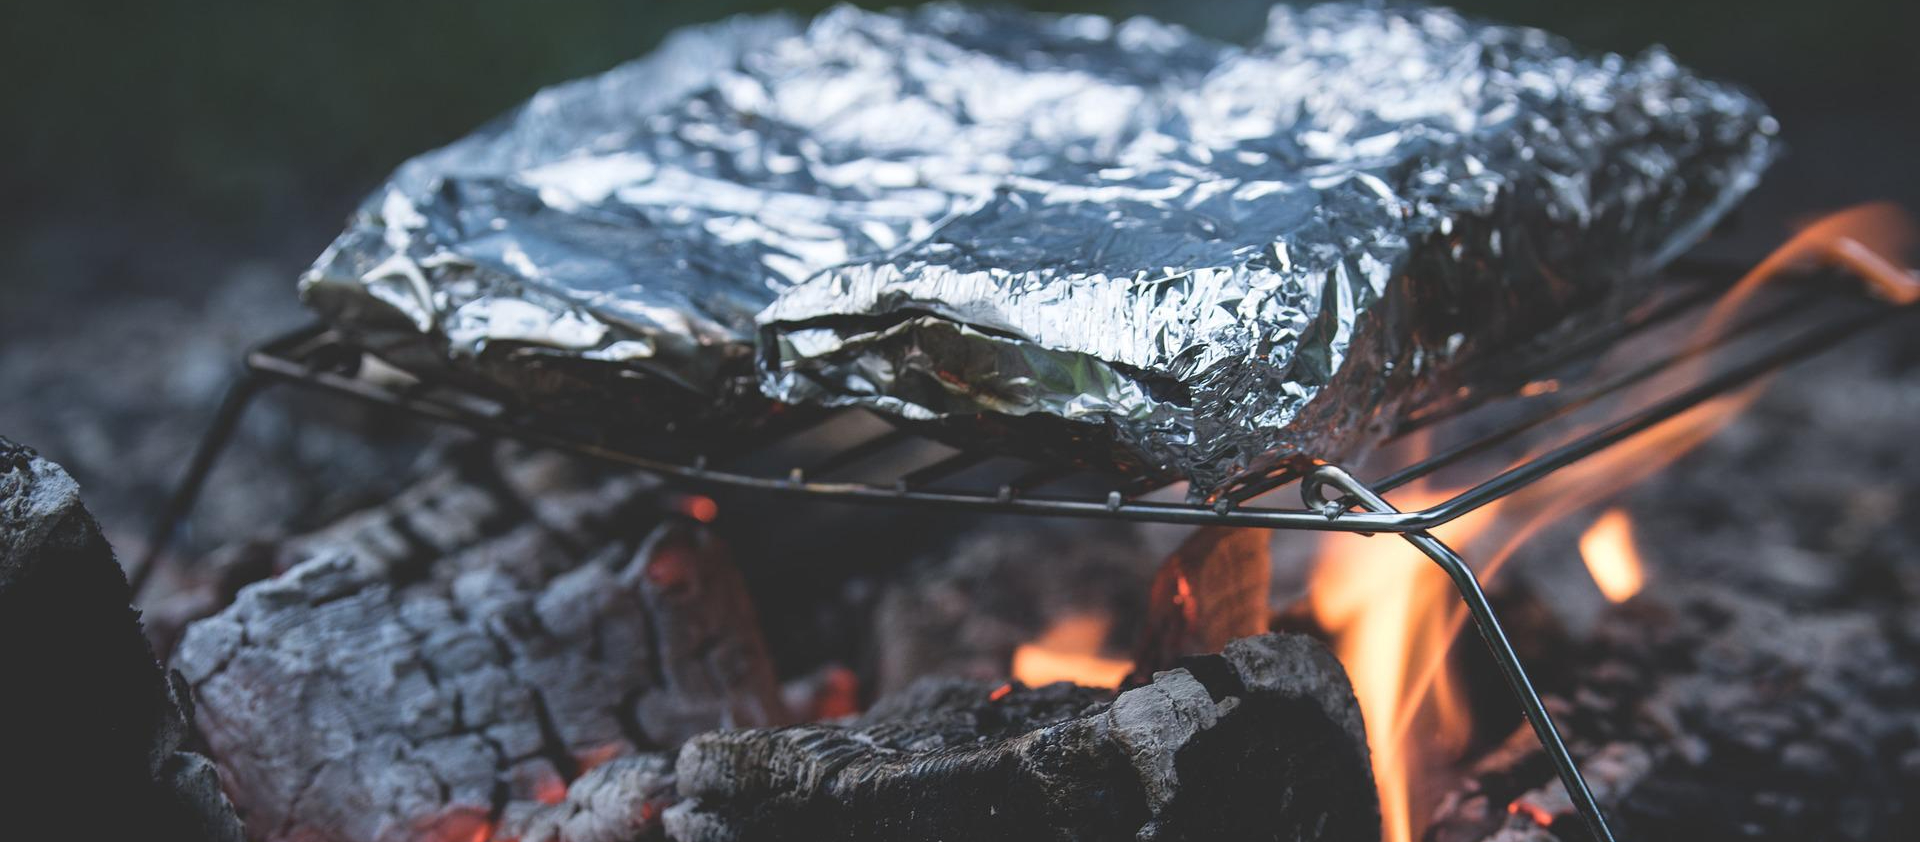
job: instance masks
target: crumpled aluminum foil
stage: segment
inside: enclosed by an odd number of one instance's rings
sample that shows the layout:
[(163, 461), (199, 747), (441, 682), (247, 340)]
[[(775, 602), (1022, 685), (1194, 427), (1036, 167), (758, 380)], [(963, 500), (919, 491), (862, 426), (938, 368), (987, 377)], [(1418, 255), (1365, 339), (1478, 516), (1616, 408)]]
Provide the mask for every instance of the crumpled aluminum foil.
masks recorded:
[(644, 61), (547, 91), (499, 124), (403, 167), (302, 281), (309, 303), (368, 334), (416, 338), (412, 363), (454, 365), (522, 390), (567, 392), (640, 382), (674, 384), (669, 414), (745, 417), (764, 411), (751, 385), (780, 402), (872, 407), (976, 441), (1045, 445), (1134, 472), (1189, 478), (1200, 497), (1237, 480), (1308, 458), (1338, 459), (1471, 359), (1559, 329), (1567, 314), (1615, 308), (1752, 186), (1772, 153), (1774, 126), (1758, 103), (1737, 90), (1694, 78), (1657, 49), (1636, 58), (1583, 55), (1542, 32), (1472, 23), (1446, 11), (1336, 4), (1274, 11), (1258, 44), (1221, 44), (1157, 22), (930, 7), (897, 14), (838, 8), (802, 27), (784, 18), (741, 19), (681, 34)]
[(741, 17), (674, 33), (652, 54), (602, 74), (544, 89), (525, 104), (466, 138), (408, 161), (354, 212), (347, 228), (300, 279), (305, 303), (403, 368), (496, 391), (555, 410), (614, 417), (621, 423), (700, 429), (708, 421), (752, 423), (767, 413), (752, 373), (753, 318), (783, 288), (844, 255), (851, 241), (834, 222), (837, 202), (812, 190), (791, 162), (728, 123), (755, 119), (722, 102), (744, 62), (794, 38), (801, 25), (789, 16)]
[(1276, 6), (1261, 41), (1247, 49), (1213, 44), (1150, 22), (1045, 21), (998, 41), (984, 20), (945, 12), (914, 23), (900, 42), (860, 43), (859, 73), (832, 77), (840, 99), (865, 105), (861, 125), (914, 126), (906, 140), (861, 144), (914, 174), (901, 180), (950, 192), (958, 209), (929, 237), (882, 255), (832, 267), (782, 295), (763, 314), (763, 390), (780, 400), (875, 407), (912, 419), (956, 421), (983, 414), (1069, 421), (1089, 445), (1116, 444), (1121, 467), (1187, 478), (1196, 497), (1279, 467), (1339, 458), (1394, 421), (1401, 406), (1443, 387), (1463, 362), (1557, 330), (1572, 312), (1607, 313), (1643, 290), (1652, 271), (1686, 247), (1756, 182), (1773, 149), (1775, 126), (1760, 104), (1737, 90), (1695, 78), (1657, 49), (1636, 58), (1583, 55), (1542, 31), (1476, 24), (1447, 11), (1336, 4), (1300, 10)]

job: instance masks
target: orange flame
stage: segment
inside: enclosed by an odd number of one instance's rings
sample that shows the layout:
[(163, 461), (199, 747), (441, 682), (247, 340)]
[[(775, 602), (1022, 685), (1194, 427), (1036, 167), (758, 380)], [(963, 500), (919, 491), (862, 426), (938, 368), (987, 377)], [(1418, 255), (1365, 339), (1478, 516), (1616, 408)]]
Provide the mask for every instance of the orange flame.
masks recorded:
[[(1427, 781), (1427, 765), (1438, 755), (1450, 756), (1462, 749), (1471, 726), (1461, 686), (1453, 675), (1438, 675), (1415, 690), (1419, 666), (1442, 661), (1451, 638), (1444, 609), (1453, 590), (1445, 575), (1417, 550), (1400, 540), (1383, 541), (1352, 534), (1332, 534), (1323, 539), (1310, 585), (1310, 605), (1321, 627), (1333, 637), (1335, 653), (1347, 667), (1366, 723), (1418, 722), (1422, 729), (1418, 740), (1397, 739), (1392, 727), (1370, 726), (1368, 736), (1385, 829), (1384, 842), (1410, 842), (1416, 824), (1411, 812), (1415, 791)], [(1459, 546), (1489, 526), (1490, 509), (1479, 510), (1438, 529), (1435, 535)], [(1403, 507), (1422, 508), (1442, 502), (1449, 494), (1411, 485), (1395, 495)]]
[(1911, 269), (1901, 266), (1891, 256), (1906, 254), (1920, 237), (1913, 218), (1891, 203), (1877, 202), (1852, 207), (1814, 220), (1766, 258), (1740, 281), (1741, 287), (1755, 286), (1787, 270), (1818, 262), (1845, 269), (1868, 283), (1872, 291), (1895, 304), (1910, 304), (1920, 300), (1920, 281), (1915, 280)]
[[(1448, 668), (1447, 653), (1462, 631), (1467, 615), (1443, 573), (1405, 542), (1334, 533), (1322, 539), (1311, 584), (1310, 607), (1349, 672), (1365, 720), (1381, 804), (1385, 842), (1410, 842), (1425, 825), (1423, 808), (1432, 802), (1428, 791), (1440, 783), (1432, 773), (1457, 757), (1472, 729), (1459, 679)], [(1762, 383), (1699, 405), (1609, 449), (1552, 474), (1524, 490), (1434, 530), (1435, 535), (1475, 559), (1474, 540), (1499, 540), (1479, 574), (1484, 583), (1542, 527), (1618, 494), (1703, 443), (1758, 397)], [(1810, 224), (1744, 277), (1708, 313), (1690, 340), (1697, 347), (1713, 342), (1760, 287), (1785, 270), (1820, 262), (1846, 269), (1864, 278), (1875, 293), (1898, 304), (1920, 301), (1920, 281), (1884, 255), (1900, 253), (1917, 240), (1913, 223), (1891, 205), (1866, 205), (1837, 213)], [(1633, 553), (1629, 523), (1623, 512), (1609, 511), (1581, 541), (1593, 578), (1610, 600), (1623, 600), (1643, 586), (1644, 570)], [(1390, 495), (1402, 510), (1420, 510), (1450, 498), (1459, 490), (1436, 490), (1415, 483)], [(1696, 360), (1647, 385), (1647, 391), (1668, 391), (1674, 383), (1698, 380), (1706, 361)], [(1524, 390), (1530, 396), (1559, 390), (1558, 381), (1543, 381)], [(1594, 562), (1604, 550), (1609, 561)]]
[(1061, 681), (1096, 687), (1116, 687), (1132, 670), (1132, 660), (1108, 658), (1101, 654), (1111, 624), (1109, 618), (1094, 614), (1070, 614), (1060, 618), (1039, 638), (1016, 648), (1012, 662), (1012, 675), (1018, 681), (1029, 686), (1039, 686)]
[(1644, 583), (1643, 564), (1634, 543), (1631, 520), (1623, 509), (1609, 508), (1579, 539), (1579, 549), (1587, 569), (1604, 596), (1611, 602), (1623, 602), (1639, 592)]

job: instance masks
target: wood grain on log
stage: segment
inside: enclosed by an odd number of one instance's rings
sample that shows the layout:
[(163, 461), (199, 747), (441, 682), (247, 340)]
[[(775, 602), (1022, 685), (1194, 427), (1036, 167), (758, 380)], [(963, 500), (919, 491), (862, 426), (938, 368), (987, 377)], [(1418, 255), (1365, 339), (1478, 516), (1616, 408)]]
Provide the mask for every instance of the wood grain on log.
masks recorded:
[(1270, 615), (1268, 596), (1272, 567), (1270, 530), (1246, 528), (1206, 527), (1195, 531), (1161, 566), (1150, 589), (1145, 624), (1134, 652), (1135, 673), (1128, 679), (1130, 685), (1148, 682), (1154, 673), (1169, 667), (1182, 656), (1221, 651), (1230, 641), (1267, 631)]
[(725, 842), (729, 840), (1032, 839), (1091, 840), (1283, 839), (1376, 840), (1379, 820), (1362, 725), (1343, 669), (1320, 644), (1302, 636), (1265, 635), (1233, 642), (1224, 654), (1194, 658), (1121, 695), (1062, 684), (997, 692), (985, 684), (948, 679), (920, 683), (851, 723), (704, 734), (686, 743), (676, 765), (683, 802), (666, 813), (667, 831), (678, 842)]
[(150, 579), (142, 606), (157, 649), (169, 654), (188, 624), (230, 605), (241, 588), (317, 557), (346, 553), (402, 582), (429, 577), (446, 582), (475, 567), (505, 568), (524, 578), (547, 579), (576, 565), (584, 554), (626, 536), (635, 541), (633, 523), (656, 523), (667, 496), (655, 478), (598, 467), (558, 454), (484, 441), (457, 441), (429, 456), (424, 473), (383, 503), (346, 515), (315, 531), (294, 535), (263, 535), (228, 546), (193, 561), (171, 559)]
[[(555, 799), (555, 787), (617, 756), (675, 746), (692, 733), (724, 725), (774, 725), (788, 721), (751, 609), (724, 549), (692, 523), (672, 520), (647, 535), (617, 535), (585, 550), (573, 542), (599, 528), (568, 535), (541, 517), (504, 530), (480, 527), (491, 504), (466, 508), (464, 485), (430, 479), (416, 493), (330, 533), (335, 540), (302, 539), (304, 560), (278, 577), (247, 587), (227, 609), (190, 627), (175, 656), (199, 703), (196, 719), (255, 840), (367, 842), (482, 839), (503, 815)], [(619, 511), (633, 490), (615, 489), (576, 504), (596, 511)], [(437, 559), (422, 544), (456, 551)]]
[(48, 838), (85, 839), (170, 838), (238, 842), (239, 824), (204, 759), (180, 749), (187, 733), (180, 700), (147, 644), (124, 576), (97, 524), (80, 502), (78, 486), (60, 467), (37, 457), (32, 451), (0, 437), (0, 838), (23, 838), (41, 828)]

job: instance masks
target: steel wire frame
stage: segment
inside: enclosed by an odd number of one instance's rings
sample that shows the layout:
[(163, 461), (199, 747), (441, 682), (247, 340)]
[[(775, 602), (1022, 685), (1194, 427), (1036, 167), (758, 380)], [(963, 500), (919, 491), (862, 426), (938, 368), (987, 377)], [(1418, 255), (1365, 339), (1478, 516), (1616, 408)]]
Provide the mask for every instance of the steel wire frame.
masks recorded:
[[(755, 475), (714, 468), (706, 455), (683, 460), (637, 453), (534, 425), (509, 415), (433, 400), (427, 387), (399, 389), (367, 381), (340, 361), (357, 348), (322, 325), (310, 326), (268, 341), (247, 356), (245, 370), (229, 391), (153, 529), (142, 563), (131, 574), (136, 594), (193, 503), (242, 415), (264, 388), (278, 381), (306, 385), (500, 437), (626, 466), (695, 484), (792, 494), (837, 501), (919, 505), (962, 511), (1362, 534), (1396, 533), (1437, 564), (1452, 582), (1591, 835), (1599, 842), (1615, 840), (1604, 816), (1500, 624), (1470, 564), (1428, 531), (1505, 497), (1553, 473), (1794, 362), (1805, 359), (1918, 306), (1876, 306), (1817, 327), (1549, 451), (1512, 466), (1446, 500), (1422, 510), (1401, 512), (1380, 495), (1576, 410), (1706, 351), (1701, 346), (1615, 379), (1564, 404), (1432, 456), (1368, 485), (1337, 465), (1323, 464), (1299, 479), (1303, 508), (1246, 507), (1229, 495), (1211, 505), (1144, 501), (1114, 489), (1104, 499), (1028, 496), (1026, 489), (1061, 477), (1058, 466), (1043, 465), (989, 493), (939, 490), (929, 487), (984, 460), (984, 454), (969, 450), (909, 473), (891, 485), (811, 480), (915, 437), (898, 429), (844, 449), (809, 468), (795, 467), (780, 475)], [(1780, 321), (1782, 307), (1736, 325), (1720, 342)], [(1674, 313), (1655, 312), (1644, 322), (1668, 321)], [(1277, 481), (1260, 487), (1257, 494), (1284, 484)], [(816, 425), (785, 432), (793, 436)]]

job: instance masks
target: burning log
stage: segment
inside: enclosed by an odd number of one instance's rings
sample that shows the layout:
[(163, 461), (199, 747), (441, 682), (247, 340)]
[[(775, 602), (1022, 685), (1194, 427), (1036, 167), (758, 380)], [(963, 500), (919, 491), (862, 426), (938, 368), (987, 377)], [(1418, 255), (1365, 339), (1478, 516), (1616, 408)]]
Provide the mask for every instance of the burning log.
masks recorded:
[(1268, 597), (1272, 564), (1270, 551), (1271, 535), (1267, 530), (1208, 527), (1196, 531), (1164, 562), (1150, 589), (1147, 621), (1134, 655), (1135, 670), (1129, 683), (1149, 682), (1153, 674), (1174, 664), (1180, 656), (1219, 651), (1230, 641), (1267, 631), (1270, 620)]
[[(738, 574), (717, 542), (696, 526), (672, 520), (641, 541), (633, 534), (569, 552), (563, 536), (541, 519), (476, 543), (476, 510), (430, 505), (450, 497), (424, 492), (328, 534), (340, 541), (304, 540), (311, 557), (278, 577), (245, 588), (231, 607), (190, 627), (175, 656), (198, 701), (197, 721), (256, 840), (466, 840), (486, 837), (502, 818), (557, 839), (600, 839), (604, 829), (637, 821), (621, 807), (647, 803), (656, 787), (628, 775), (630, 763), (598, 776), (579, 777), (618, 756), (674, 747), (693, 733), (716, 727), (780, 725), (788, 718)], [(422, 559), (421, 545), (464, 548), (446, 558)], [(433, 523), (438, 532), (386, 531), (397, 523)]]
[(89, 839), (170, 838), (238, 842), (241, 828), (206, 759), (181, 749), (187, 733), (181, 697), (156, 663), (129, 602), (129, 586), (96, 522), (80, 502), (78, 485), (58, 466), (39, 458), (33, 451), (0, 437), (0, 688), (0, 810), (9, 838), (30, 828), (57, 828), (60, 838)]
[(921, 682), (847, 724), (714, 733), (695, 738), (682, 749), (676, 766), (683, 802), (666, 812), (666, 831), (679, 842), (726, 842), (730, 840), (964, 838), (1158, 839), (1377, 839), (1380, 821), (1360, 716), (1343, 669), (1320, 644), (1302, 636), (1265, 635), (1233, 642), (1224, 654), (1195, 657), (1122, 694), (1064, 684), (991, 690), (987, 684), (954, 680)]

